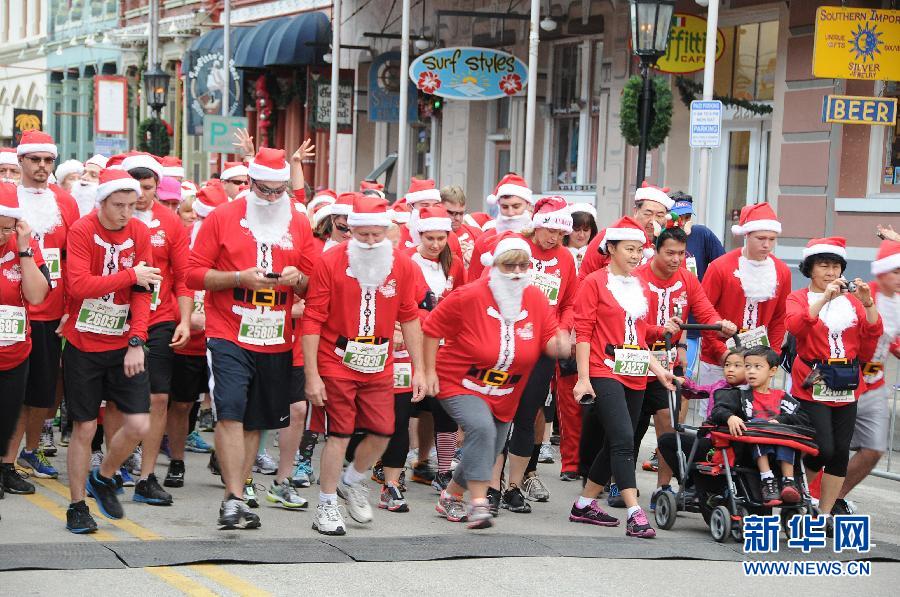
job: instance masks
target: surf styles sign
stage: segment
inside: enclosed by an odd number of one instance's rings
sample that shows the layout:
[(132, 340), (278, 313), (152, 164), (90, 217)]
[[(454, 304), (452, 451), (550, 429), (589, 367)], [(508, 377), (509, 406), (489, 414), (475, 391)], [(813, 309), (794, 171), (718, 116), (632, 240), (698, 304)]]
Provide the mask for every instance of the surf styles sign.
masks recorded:
[(527, 67), (522, 61), (509, 53), (492, 49), (472, 47), (457, 47), (436, 49), (419, 57), (410, 65), (409, 76), (418, 89), (425, 93), (450, 99), (465, 100), (488, 100), (517, 95), (524, 90), (527, 80)]

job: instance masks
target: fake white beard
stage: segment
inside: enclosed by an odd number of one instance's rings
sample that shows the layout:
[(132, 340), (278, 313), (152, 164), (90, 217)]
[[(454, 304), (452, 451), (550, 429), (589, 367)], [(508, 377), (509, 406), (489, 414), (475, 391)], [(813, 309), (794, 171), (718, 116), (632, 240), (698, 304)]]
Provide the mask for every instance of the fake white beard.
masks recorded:
[(532, 226), (532, 215), (526, 211), (525, 213), (515, 216), (505, 216), (501, 214), (497, 216), (496, 229), (497, 235), (507, 231), (519, 232)]
[(98, 184), (81, 181), (77, 181), (72, 188), (71, 193), (76, 201), (79, 211), (80, 216), (84, 216), (91, 212), (96, 206), (96, 199)]
[(420, 218), (419, 215), (419, 209), (414, 206), (410, 213), (409, 221), (406, 225), (410, 236), (410, 242), (408, 246), (418, 246), (421, 242), (420, 234), (417, 228), (417, 224)]
[(379, 243), (371, 244), (363, 243), (352, 237), (348, 243), (347, 249), (349, 268), (351, 272), (361, 286), (377, 287), (381, 286), (393, 268), (393, 244), (386, 238)]
[(734, 274), (740, 281), (746, 298), (753, 302), (760, 302), (768, 300), (775, 296), (777, 285), (777, 275), (774, 260), (769, 257), (762, 261), (751, 260), (741, 255), (739, 259), (739, 265)]
[(633, 276), (619, 276), (609, 273), (608, 275), (607, 288), (618, 303), (628, 315), (634, 319), (638, 319), (646, 315), (648, 308), (648, 303), (639, 279)]
[(444, 274), (443, 268), (439, 262), (430, 260), (417, 252), (412, 255), (412, 261), (418, 265), (422, 272), (426, 282), (436, 297), (440, 297), (447, 288), (447, 278)]
[[(839, 333), (857, 323), (857, 318), (855, 309), (849, 299), (845, 296), (841, 295), (826, 303), (819, 313), (819, 318), (832, 333)], [(824, 293), (817, 293), (810, 291), (808, 294), (808, 303), (812, 304), (822, 297)]]
[(515, 321), (522, 312), (522, 300), (524, 291), (532, 282), (532, 275), (530, 271), (526, 273), (505, 274), (496, 267), (491, 267), (489, 274), (488, 285), (497, 304), (501, 315), (505, 321)]
[(896, 293), (891, 297), (888, 297), (882, 293), (878, 293), (877, 302), (878, 310), (882, 318), (884, 327), (884, 335), (892, 339), (898, 334), (900, 334), (900, 294)]
[(24, 213), (25, 218), (35, 234), (43, 235), (51, 231), (61, 223), (61, 216), (54, 192), (50, 189), (37, 189), (18, 186), (17, 193), (19, 204)]
[(267, 201), (257, 196), (254, 192), (250, 191), (246, 199), (246, 223), (257, 242), (273, 245), (278, 245), (287, 234), (292, 216), (291, 202), (287, 194), (283, 194), (280, 198), (273, 202)]

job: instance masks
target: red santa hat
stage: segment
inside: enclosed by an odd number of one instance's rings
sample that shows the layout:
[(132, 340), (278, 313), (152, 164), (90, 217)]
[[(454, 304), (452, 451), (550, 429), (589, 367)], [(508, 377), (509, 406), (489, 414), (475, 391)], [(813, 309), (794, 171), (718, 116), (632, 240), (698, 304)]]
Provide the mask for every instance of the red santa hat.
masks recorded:
[(24, 215), (19, 205), (16, 185), (10, 183), (0, 182), (0, 216), (12, 218), (17, 220), (22, 219)]
[(180, 185), (183, 196), (188, 195), (196, 195), (198, 190), (196, 184), (189, 180), (183, 180)]
[(363, 226), (374, 226), (389, 227), (391, 224), (391, 220), (387, 212), (388, 203), (385, 199), (367, 196), (360, 193), (354, 193), (352, 210), (347, 220), (347, 224), (352, 227)]
[(244, 177), (248, 177), (248, 167), (242, 162), (237, 161), (231, 162), (226, 161), (223, 169), (220, 175), (220, 180), (229, 180), (233, 178)]
[(597, 212), (595, 206), (591, 204), (583, 202), (577, 202), (569, 205), (570, 214), (581, 213), (586, 213), (592, 216), (596, 223), (597, 217)]
[(127, 154), (116, 154), (109, 157), (106, 164), (105, 168), (110, 169), (116, 169), (123, 170), (122, 164)]
[(163, 174), (163, 167), (154, 155), (144, 152), (133, 152), (125, 157), (121, 163), (123, 170), (130, 171), (136, 168), (145, 168), (150, 170), (155, 173), (158, 180), (162, 178)]
[(118, 191), (133, 191), (139, 195), (141, 192), (141, 187), (139, 182), (132, 178), (126, 171), (107, 168), (100, 172), (99, 179), (99, 185), (96, 192), (96, 202), (98, 205), (103, 201), (111, 194)]
[(498, 183), (494, 190), (493, 194), (489, 195), (486, 200), (489, 205), (494, 205), (502, 196), (514, 196), (519, 197), (533, 205), (534, 201), (532, 192), (523, 178), (516, 174), (506, 174)]
[(392, 220), (394, 222), (398, 224), (406, 224), (410, 221), (411, 211), (409, 205), (401, 201), (397, 201), (392, 206), (388, 213)]
[(636, 190), (634, 199), (635, 203), (647, 200), (653, 201), (659, 203), (664, 206), (667, 210), (671, 210), (674, 206), (674, 200), (670, 198), (668, 194), (670, 190), (668, 187), (658, 187), (650, 184), (645, 180), (641, 187)]
[(871, 273), (876, 276), (884, 274), (900, 267), (900, 242), (892, 240), (886, 239), (882, 241), (876, 256), (876, 260), (871, 263)]
[(314, 228), (318, 226), (325, 218), (332, 215), (332, 203), (322, 202), (314, 206), (310, 205), (308, 206), (308, 214), (309, 214)]
[(349, 216), (352, 211), (354, 200), (361, 193), (352, 192), (339, 194), (335, 203), (331, 204), (331, 215), (340, 216)]
[(94, 165), (102, 169), (107, 167), (108, 158), (100, 154), (96, 154), (84, 162), (84, 166), (90, 165)]
[(5, 148), (0, 148), (0, 165), (10, 165), (14, 166), (19, 167), (18, 157), (15, 148)]
[(778, 221), (774, 211), (768, 202), (764, 202), (756, 204), (744, 206), (740, 211), (739, 225), (733, 225), (731, 229), (734, 235), (745, 235), (751, 232), (758, 231), (770, 231), (780, 234), (782, 230), (781, 223)]
[(228, 203), (228, 198), (226, 193), (221, 185), (206, 185), (198, 191), (195, 199), (193, 203), (193, 209), (198, 217), (205, 218), (217, 207), (222, 205)]
[(84, 165), (78, 160), (71, 159), (63, 162), (55, 169), (55, 176), (58, 181), (64, 181), (67, 176), (74, 173), (80, 175), (84, 172)]
[(360, 184), (360, 191), (365, 194), (370, 195), (376, 195), (382, 198), (385, 198), (384, 185), (376, 181), (364, 180)]
[(306, 206), (309, 213), (312, 213), (319, 205), (336, 203), (337, 199), (337, 196), (334, 190), (329, 189), (325, 189), (317, 192), (311, 201), (309, 201)]
[(643, 244), (647, 241), (643, 227), (630, 217), (626, 216), (617, 221), (613, 226), (606, 228), (604, 235), (600, 243), (599, 247), (602, 252), (606, 253), (606, 246), (608, 241), (622, 241), (626, 240), (637, 241)]
[(846, 239), (842, 237), (827, 237), (823, 238), (814, 238), (809, 241), (801, 253), (804, 260), (811, 256), (821, 254), (830, 254), (837, 255), (845, 260), (847, 259), (846, 246)]
[(19, 143), (16, 149), (17, 155), (21, 156), (26, 154), (42, 152), (51, 153), (55, 159), (58, 155), (57, 147), (51, 135), (39, 130), (28, 130), (23, 132)]
[(446, 210), (441, 204), (423, 208), (419, 212), (419, 217), (415, 224), (418, 232), (422, 233), (430, 231), (441, 231), (450, 232), (452, 228), (451, 218)]
[(288, 181), (290, 178), (290, 167), (285, 158), (285, 153), (283, 149), (264, 148), (259, 149), (255, 157), (251, 161), (247, 173), (252, 180), (274, 182)]
[(435, 184), (434, 180), (430, 179), (422, 179), (412, 178), (410, 182), (410, 186), (405, 196), (406, 202), (411, 205), (421, 201), (441, 201), (440, 193)]
[(464, 215), (464, 220), (468, 225), (476, 227), (483, 230), (486, 223), (492, 219), (487, 213), (483, 212), (474, 212), (470, 214), (468, 213)]
[(572, 220), (567, 201), (562, 196), (548, 196), (537, 201), (532, 219), (533, 228), (544, 228), (562, 231), (567, 234), (572, 232)]
[(160, 161), (163, 168), (163, 175), (167, 177), (182, 178), (186, 175), (180, 158), (173, 156), (163, 156)]
[(520, 250), (526, 252), (530, 259), (532, 255), (530, 245), (526, 240), (516, 233), (509, 231), (503, 233), (494, 248), (493, 252), (483, 252), (480, 258), (481, 264), (485, 267), (491, 267), (497, 258), (509, 251), (514, 250)]

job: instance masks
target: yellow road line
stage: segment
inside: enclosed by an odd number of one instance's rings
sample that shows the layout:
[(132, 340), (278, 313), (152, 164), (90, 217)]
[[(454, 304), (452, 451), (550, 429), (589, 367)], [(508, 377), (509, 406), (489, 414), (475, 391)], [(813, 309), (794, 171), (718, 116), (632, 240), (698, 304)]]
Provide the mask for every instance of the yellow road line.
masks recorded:
[(177, 589), (183, 593), (192, 597), (216, 597), (215, 593), (196, 581), (175, 571), (172, 568), (165, 566), (159, 567), (146, 567), (141, 569), (156, 576)]
[[(38, 494), (32, 494), (30, 495), (24, 495), (25, 499), (40, 508), (50, 513), (51, 515), (64, 523), (66, 522), (66, 510), (45, 496)], [(98, 530), (90, 537), (98, 541), (106, 541), (111, 542), (118, 541), (117, 537), (105, 531)]]
[(272, 594), (225, 570), (218, 566), (211, 564), (196, 564), (188, 567), (213, 581), (231, 590), (240, 595), (260, 597), (265, 597)]

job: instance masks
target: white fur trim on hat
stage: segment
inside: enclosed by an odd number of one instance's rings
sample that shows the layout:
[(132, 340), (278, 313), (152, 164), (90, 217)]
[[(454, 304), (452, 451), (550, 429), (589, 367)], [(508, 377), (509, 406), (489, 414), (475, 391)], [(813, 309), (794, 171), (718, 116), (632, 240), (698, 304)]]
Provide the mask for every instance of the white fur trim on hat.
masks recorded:
[(226, 169), (221, 172), (220, 177), (221, 180), (229, 180), (241, 176), (247, 176), (249, 171), (247, 167), (242, 164), (240, 165), (231, 167)]
[(114, 192), (121, 191), (130, 190), (140, 195), (141, 191), (140, 183), (136, 180), (131, 178), (118, 178), (106, 183), (100, 184), (97, 188), (96, 203), (98, 204), (105, 200), (110, 195)]
[(408, 193), (405, 196), (407, 204), (413, 204), (420, 201), (441, 201), (440, 191), (437, 189), (424, 189), (424, 190)]
[(0, 165), (9, 165), (19, 167), (19, 163), (17, 154), (13, 151), (7, 151), (3, 150), (5, 151), (0, 151)]
[(510, 236), (499, 241), (492, 253), (486, 252), (481, 255), (480, 259), (481, 263), (484, 267), (488, 267), (492, 266), (496, 258), (503, 254), (512, 250), (520, 250), (526, 252), (530, 258), (532, 254), (530, 246), (527, 241), (520, 237)]
[(162, 179), (163, 173), (163, 167), (156, 159), (149, 155), (141, 154), (129, 156), (123, 159), (122, 166), (125, 171), (130, 171), (136, 168), (145, 168), (154, 172), (158, 178)]
[(325, 203), (332, 204), (336, 202), (335, 198), (329, 195), (316, 195), (306, 206), (308, 211), (312, 212), (319, 204)]
[(89, 164), (97, 166), (102, 169), (106, 167), (107, 160), (109, 159), (101, 154), (96, 154), (92, 156), (92, 157), (85, 161), (85, 166)]
[(213, 207), (205, 204), (197, 197), (192, 204), (192, 208), (198, 217), (205, 218), (213, 211)]
[(596, 209), (593, 205), (586, 203), (580, 202), (569, 204), (569, 210), (571, 214), (578, 213), (586, 213), (592, 216), (596, 222), (597, 217), (597, 213)]
[(845, 248), (831, 244), (816, 244), (809, 247), (805, 247), (802, 252), (803, 260), (810, 256), (820, 254), (834, 254), (846, 259), (847, 255)]
[(646, 243), (646, 236), (644, 231), (634, 228), (627, 227), (623, 228), (606, 228), (603, 238), (600, 243), (600, 250), (606, 253), (606, 247), (607, 241), (637, 241), (642, 243)]
[(82, 174), (84, 170), (83, 164), (77, 160), (71, 159), (63, 162), (56, 168), (55, 173), (56, 178), (61, 181), (65, 180), (66, 177), (71, 174)]
[(185, 169), (181, 166), (163, 166), (163, 175), (167, 177), (179, 178), (183, 178), (185, 175)]
[(733, 225), (731, 229), (734, 235), (745, 235), (751, 232), (758, 231), (771, 231), (781, 235), (782, 230), (781, 223), (776, 220), (752, 220), (743, 225)]
[(332, 210), (333, 204), (328, 204), (314, 211), (310, 210), (312, 214), (313, 228), (318, 227), (322, 220), (329, 216), (333, 215)]
[(895, 269), (900, 268), (900, 253), (895, 253), (884, 258), (872, 262), (871, 267), (871, 273), (876, 276), (884, 274), (894, 270)]
[(532, 219), (532, 224), (533, 228), (543, 228), (562, 231), (568, 234), (572, 232), (572, 217), (567, 209), (554, 212), (546, 212), (535, 214)]
[(496, 228), (497, 222), (495, 219), (489, 219), (491, 220), (486, 221), (484, 225), (482, 226), (482, 230), (485, 231)]
[(635, 202), (646, 200), (654, 201), (663, 205), (666, 209), (671, 210), (675, 203), (665, 192), (658, 188), (650, 186), (638, 188), (635, 193)]
[(533, 205), (535, 201), (532, 192), (529, 188), (513, 184), (507, 183), (498, 187), (496, 194), (495, 193), (496, 198), (495, 202), (504, 196), (515, 196), (523, 199)]
[(416, 225), (417, 232), (438, 231), (443, 231), (450, 232), (452, 229), (452, 222), (450, 218), (432, 217), (417, 220)]
[(35, 143), (31, 144), (21, 144), (17, 146), (16, 151), (17, 155), (20, 156), (32, 153), (46, 152), (52, 154), (54, 158), (58, 157), (58, 152), (56, 144), (46, 143)]
[(335, 202), (330, 205), (331, 211), (331, 215), (338, 216), (349, 216), (351, 213), (353, 207), (348, 204)]
[(2, 205), (0, 205), (0, 216), (12, 218), (18, 220), (23, 218), (24, 216), (23, 212), (21, 208), (14, 208)]
[(282, 169), (275, 169), (264, 166), (251, 159), (249, 168), (247, 168), (247, 173), (249, 177), (256, 181), (277, 182), (286, 181), (290, 180), (290, 166), (286, 161)]
[[(374, 226), (389, 227), (392, 223), (389, 214), (386, 212), (360, 213), (351, 212), (347, 217), (347, 225), (351, 227), (362, 226)], [(330, 207), (335, 207), (336, 204)]]

